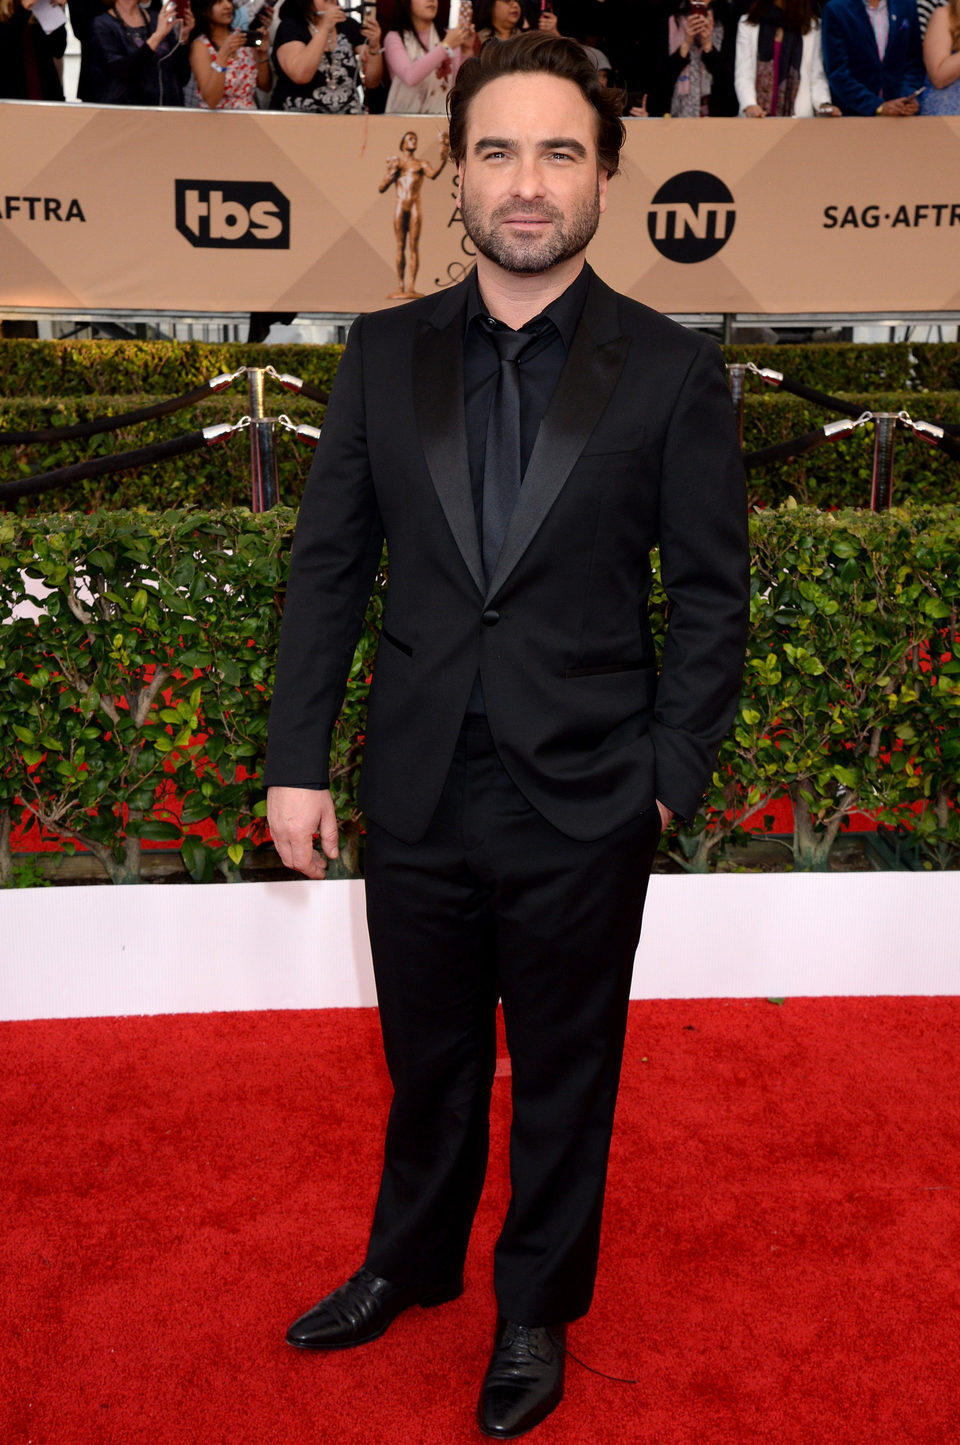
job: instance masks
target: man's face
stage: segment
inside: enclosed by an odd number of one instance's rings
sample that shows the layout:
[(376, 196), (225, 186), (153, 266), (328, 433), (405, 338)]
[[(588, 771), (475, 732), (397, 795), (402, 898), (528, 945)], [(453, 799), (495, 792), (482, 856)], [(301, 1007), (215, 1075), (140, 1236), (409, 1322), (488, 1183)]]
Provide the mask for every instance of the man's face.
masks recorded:
[(472, 100), (467, 119), (465, 157), (459, 167), (461, 212), (467, 232), (480, 253), (509, 272), (538, 275), (581, 252), (594, 234), (605, 207), (608, 177), (599, 169), (596, 145), (596, 114), (575, 83), (550, 74), (514, 74), (501, 77), (483, 87)]

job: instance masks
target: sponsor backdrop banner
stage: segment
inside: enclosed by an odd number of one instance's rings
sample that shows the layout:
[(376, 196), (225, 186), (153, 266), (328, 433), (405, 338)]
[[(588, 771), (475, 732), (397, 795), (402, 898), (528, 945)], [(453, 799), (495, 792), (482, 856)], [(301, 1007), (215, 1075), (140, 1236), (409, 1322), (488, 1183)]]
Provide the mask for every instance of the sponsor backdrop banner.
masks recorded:
[[(397, 292), (429, 293), (458, 282), (473, 259), (456, 205), (453, 164), (445, 158), (442, 117), (345, 117), (183, 112), (3, 103), (0, 107), (0, 305), (15, 307), (355, 313), (402, 301)], [(597, 270), (616, 288), (668, 312), (960, 311), (960, 118), (876, 119), (631, 121), (623, 164), (590, 256)]]

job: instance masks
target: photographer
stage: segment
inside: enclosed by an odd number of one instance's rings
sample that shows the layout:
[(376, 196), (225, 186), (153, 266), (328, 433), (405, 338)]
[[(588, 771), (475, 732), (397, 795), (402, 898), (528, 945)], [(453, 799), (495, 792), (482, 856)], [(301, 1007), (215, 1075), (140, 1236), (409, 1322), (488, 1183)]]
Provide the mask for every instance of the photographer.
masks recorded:
[(813, 0), (752, 0), (738, 27), (736, 58), (736, 87), (741, 113), (750, 118), (781, 116), (809, 117), (815, 114), (830, 116), (842, 113), (832, 103), (822, 58), (820, 27)]
[(284, 0), (275, 39), (273, 56), (278, 75), (270, 109), (322, 114), (359, 114), (364, 110), (359, 91), (361, 80), (366, 90), (379, 85), (384, 71), (380, 26), (372, 13), (359, 25), (337, 4), (303, 0)]
[(917, 97), (923, 89), (925, 80), (920, 31), (915, 0), (848, 0), (831, 0), (822, 13), (822, 45), (824, 66), (833, 100), (844, 115), (903, 117), (917, 115), (919, 108)]
[(948, 0), (947, 4), (941, 5), (933, 12), (924, 38), (923, 53), (925, 66), (929, 80), (921, 101), (920, 113), (926, 115), (960, 115), (960, 0)]
[[(34, 0), (0, 0), (0, 99), (63, 101), (64, 97), (61, 80), (62, 62), (66, 39), (66, 27), (62, 24), (49, 34), (36, 21), (32, 13)], [(65, 0), (55, 0), (61, 6)]]
[(477, 50), (489, 40), (506, 41), (522, 33), (527, 26), (520, 0), (477, 0), (474, 15), (477, 37)]
[(501, 42), (519, 35), (530, 28), (558, 34), (558, 19), (551, 6), (545, 7), (537, 3), (522, 5), (519, 0), (477, 0), (473, 19), (477, 34), (477, 52), (487, 40), (494, 39)]
[(435, 23), (439, 0), (396, 0), (394, 27), (388, 31), (385, 42), (386, 59), (391, 81), (386, 107), (387, 114), (445, 114), (446, 97), (463, 60), (474, 53), (475, 36), (471, 23), (461, 19), (457, 26), (448, 29), (442, 39)]
[(736, 28), (729, 6), (722, 0), (684, 0), (662, 18), (655, 48), (655, 66), (649, 109), (652, 115), (668, 114), (675, 117), (732, 116), (737, 114), (733, 69)]
[(103, 104), (183, 106), (183, 86), (189, 76), (187, 43), (194, 26), (194, 17), (188, 6), (181, 20), (173, 0), (166, 0), (158, 11), (151, 11), (135, 0), (118, 0), (107, 13), (96, 17), (90, 31), (89, 53), (90, 66), (88, 99)]
[(271, 67), (266, 43), (269, 21), (269, 12), (262, 9), (251, 32), (232, 28), (235, 11), (233, 0), (192, 0), (196, 24), (196, 34), (190, 49), (190, 61), (202, 109), (256, 110), (256, 89), (268, 90), (271, 83)]

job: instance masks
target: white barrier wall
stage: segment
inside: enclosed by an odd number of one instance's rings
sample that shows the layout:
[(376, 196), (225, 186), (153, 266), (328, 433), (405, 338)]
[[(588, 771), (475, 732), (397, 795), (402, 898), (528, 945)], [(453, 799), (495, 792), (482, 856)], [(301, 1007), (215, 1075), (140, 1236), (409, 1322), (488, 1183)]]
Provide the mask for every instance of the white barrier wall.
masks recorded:
[[(230, 1010), (370, 1006), (377, 1002), (365, 926), (362, 882), (303, 882), (227, 886), (159, 885), (38, 889), (0, 892), (0, 1018), (11, 1020)], [(635, 998), (960, 994), (960, 872), (918, 875), (905, 873), (653, 876), (631, 992)]]

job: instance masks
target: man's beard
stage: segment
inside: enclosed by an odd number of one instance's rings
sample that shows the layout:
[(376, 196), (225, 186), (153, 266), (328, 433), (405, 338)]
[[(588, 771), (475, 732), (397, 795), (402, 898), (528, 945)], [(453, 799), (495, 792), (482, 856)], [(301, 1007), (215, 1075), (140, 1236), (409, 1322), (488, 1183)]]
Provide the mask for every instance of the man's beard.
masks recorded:
[[(592, 199), (581, 201), (568, 216), (545, 202), (524, 204), (514, 201), (501, 204), (488, 216), (483, 215), (479, 206), (474, 206), (466, 186), (462, 184), (460, 209), (466, 232), (479, 252), (505, 270), (517, 274), (538, 274), (551, 269), (583, 251), (598, 229), (600, 213), (599, 186)], [(511, 234), (499, 225), (505, 218), (518, 216), (544, 218), (554, 224), (543, 234)]]

